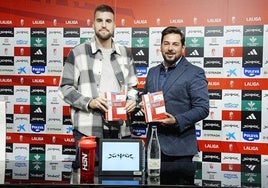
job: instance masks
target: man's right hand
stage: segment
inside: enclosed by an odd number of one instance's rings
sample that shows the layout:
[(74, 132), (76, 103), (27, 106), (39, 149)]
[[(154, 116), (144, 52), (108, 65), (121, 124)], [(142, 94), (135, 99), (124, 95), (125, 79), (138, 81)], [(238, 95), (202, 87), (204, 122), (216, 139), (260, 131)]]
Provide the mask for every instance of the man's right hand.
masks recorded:
[(101, 111), (107, 112), (108, 108), (107, 101), (106, 99), (102, 97), (97, 97), (99, 98), (95, 98), (90, 101), (89, 106), (91, 109), (96, 109), (103, 110)]

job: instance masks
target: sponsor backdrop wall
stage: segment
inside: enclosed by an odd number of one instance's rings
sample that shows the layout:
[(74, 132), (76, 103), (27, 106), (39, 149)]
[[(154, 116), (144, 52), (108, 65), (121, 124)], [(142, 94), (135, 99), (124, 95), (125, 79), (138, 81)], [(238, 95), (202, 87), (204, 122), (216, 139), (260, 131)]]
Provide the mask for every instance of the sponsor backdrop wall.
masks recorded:
[[(209, 86), (210, 102), (210, 115), (204, 120), (196, 123), (197, 135), (200, 148), (200, 152), (194, 160), (220, 163), (218, 168), (229, 171), (236, 168), (225, 165), (239, 165), (243, 163), (252, 163), (256, 166), (267, 162), (268, 156), (268, 55), (268, 23), (267, 4), (266, 0), (202, 0), (189, 0), (185, 1), (175, 0), (150, 0), (146, 1), (136, 0), (101, 0), (97, 1), (81, 0), (11, 0), (0, 2), (0, 100), (6, 102), (6, 124), (0, 124), (6, 127), (6, 158), (10, 160), (22, 160), (31, 162), (24, 167), (27, 173), (17, 175), (22, 179), (30, 178), (31, 174), (26, 170), (45, 166), (45, 164), (35, 163), (30, 161), (57, 160), (69, 161), (74, 159), (74, 141), (72, 135), (69, 106), (59, 98), (57, 91), (64, 61), (70, 49), (74, 46), (91, 39), (94, 34), (92, 29), (93, 11), (97, 4), (108, 3), (115, 9), (117, 28), (114, 35), (116, 41), (131, 48), (139, 79), (138, 89), (142, 89), (149, 68), (158, 64), (163, 60), (159, 49), (161, 32), (164, 27), (171, 25), (180, 27), (186, 35), (186, 56), (190, 62), (203, 68), (206, 73)], [(141, 127), (133, 136), (144, 136), (145, 129)], [(132, 116), (138, 119), (140, 113), (138, 112)], [(16, 176), (14, 168), (9, 176)], [(261, 174), (261, 168), (257, 167), (255, 171)], [(68, 171), (71, 166), (67, 165), (63, 168)], [(40, 177), (46, 179), (50, 177)]]

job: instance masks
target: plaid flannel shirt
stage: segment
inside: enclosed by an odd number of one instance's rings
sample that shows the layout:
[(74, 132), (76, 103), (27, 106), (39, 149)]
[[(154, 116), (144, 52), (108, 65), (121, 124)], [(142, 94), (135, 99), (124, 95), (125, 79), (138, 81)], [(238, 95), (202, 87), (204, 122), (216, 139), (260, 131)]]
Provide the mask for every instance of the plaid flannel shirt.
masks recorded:
[[(86, 135), (93, 135), (101, 138), (103, 130), (102, 112), (95, 110), (89, 108), (88, 103), (94, 98), (99, 96), (97, 89), (97, 84), (100, 78), (95, 78), (93, 71), (93, 64), (98, 63), (97, 61), (102, 58), (102, 54), (96, 43), (95, 38), (90, 42), (83, 43), (74, 47), (69, 53), (64, 65), (63, 71), (59, 88), (59, 95), (64, 101), (70, 105), (72, 123), (74, 128)], [(127, 99), (136, 100), (137, 94), (136, 85), (137, 87), (137, 78), (132, 56), (129, 49), (116, 43), (113, 43), (113, 52), (111, 56), (111, 63), (113, 63), (120, 66), (113, 66), (115, 74), (121, 87), (127, 87)]]

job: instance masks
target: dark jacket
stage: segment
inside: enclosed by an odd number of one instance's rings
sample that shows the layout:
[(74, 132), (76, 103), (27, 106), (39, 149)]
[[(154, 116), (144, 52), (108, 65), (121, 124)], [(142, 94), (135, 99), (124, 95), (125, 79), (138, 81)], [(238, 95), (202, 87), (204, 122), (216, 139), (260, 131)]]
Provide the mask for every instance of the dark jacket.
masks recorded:
[[(195, 155), (198, 151), (196, 135), (195, 123), (207, 117), (209, 113), (209, 100), (207, 80), (203, 69), (194, 65), (187, 61), (184, 56), (178, 64), (175, 69), (166, 81), (162, 89), (164, 97), (167, 112), (176, 117), (178, 123), (174, 126), (167, 126), (159, 125), (158, 130), (161, 149), (164, 154), (174, 156), (184, 156)], [(151, 92), (161, 91), (158, 85), (161, 66), (161, 64), (154, 67), (150, 68), (146, 79), (144, 93)]]

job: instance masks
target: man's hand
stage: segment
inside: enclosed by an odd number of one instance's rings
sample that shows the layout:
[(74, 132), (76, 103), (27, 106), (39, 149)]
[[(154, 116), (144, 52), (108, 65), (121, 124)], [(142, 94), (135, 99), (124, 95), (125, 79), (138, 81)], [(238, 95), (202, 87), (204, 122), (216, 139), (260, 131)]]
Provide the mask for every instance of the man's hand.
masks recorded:
[(142, 100), (139, 104), (140, 108), (143, 113), (145, 113), (144, 106), (144, 104)]
[(89, 104), (89, 107), (92, 109), (97, 109), (101, 110), (105, 112), (107, 112), (108, 108), (107, 101), (106, 99), (102, 97), (97, 97), (99, 98), (92, 99)]
[(136, 101), (131, 100), (127, 100), (126, 103), (126, 108), (125, 106), (126, 112), (127, 113), (134, 111), (134, 110), (136, 107)]
[(171, 126), (175, 125), (177, 122), (176, 123), (176, 118), (172, 115), (166, 112), (166, 116), (165, 119), (155, 120), (153, 121), (156, 122), (163, 124), (161, 125)]

